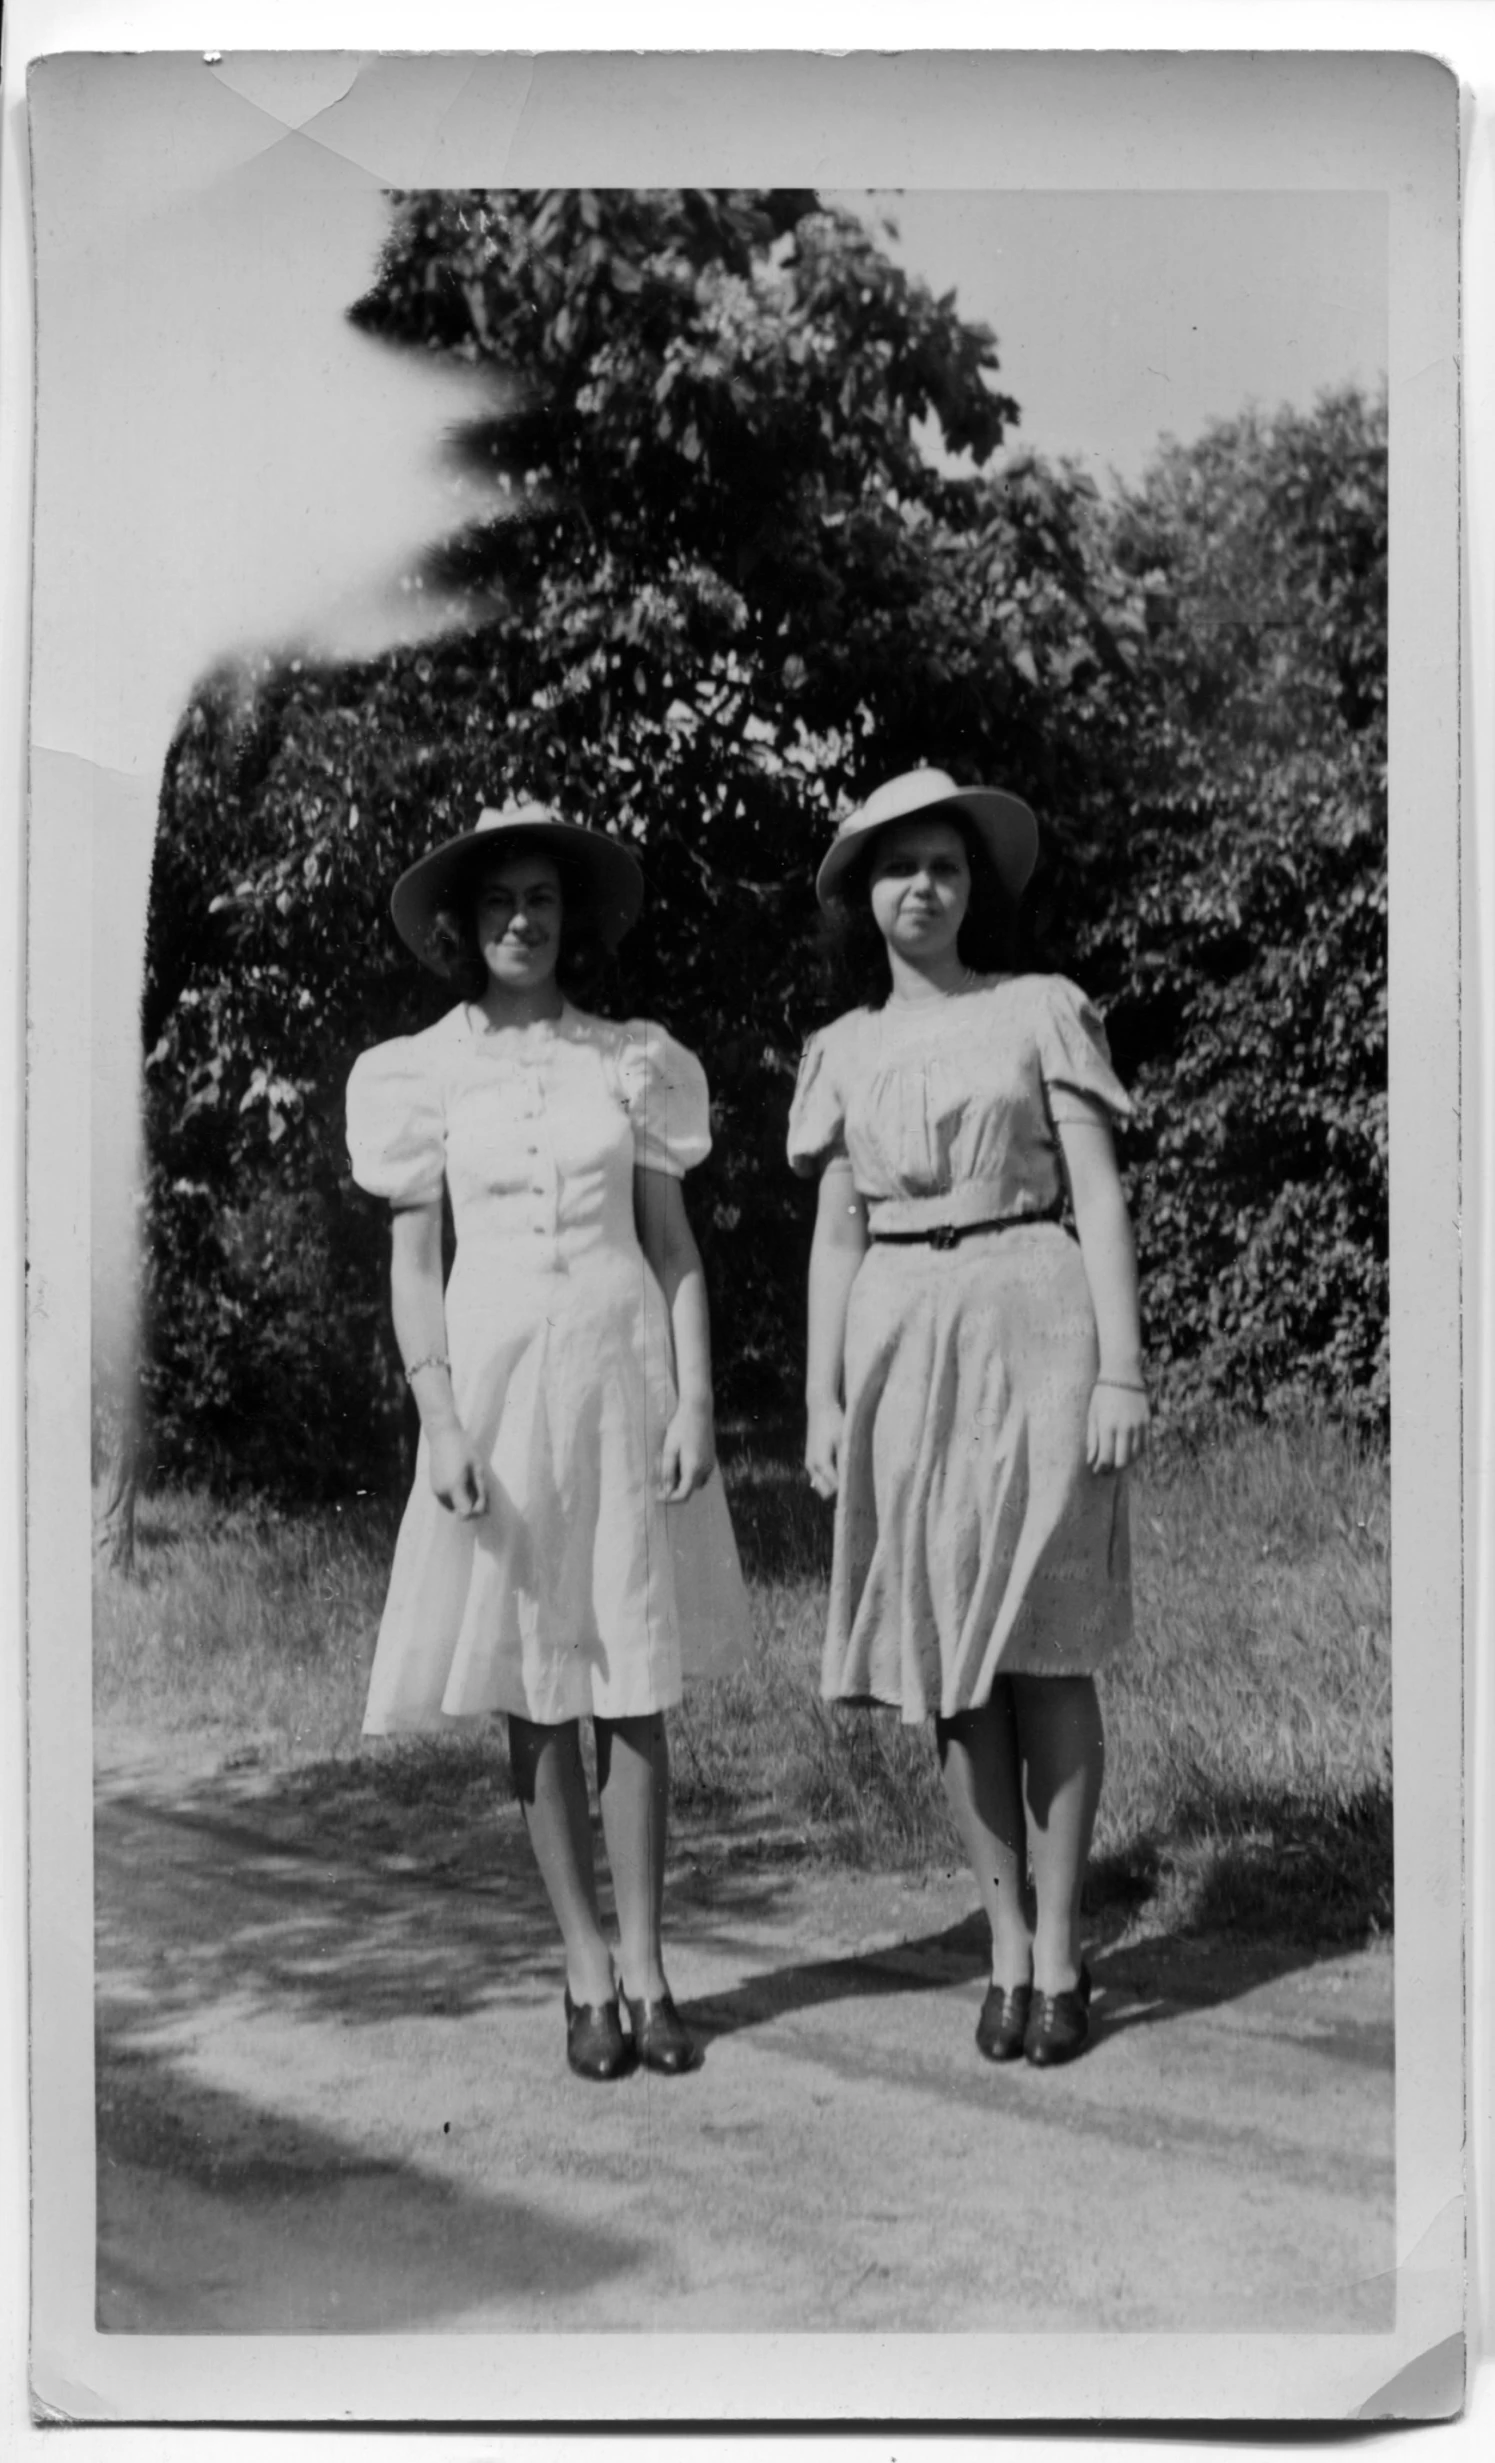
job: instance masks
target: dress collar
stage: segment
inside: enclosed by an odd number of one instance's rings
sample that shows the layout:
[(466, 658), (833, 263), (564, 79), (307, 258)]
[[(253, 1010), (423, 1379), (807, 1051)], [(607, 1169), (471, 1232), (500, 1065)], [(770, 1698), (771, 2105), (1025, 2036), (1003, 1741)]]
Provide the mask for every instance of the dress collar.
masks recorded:
[(489, 1025), (476, 1003), (462, 1002), (459, 1011), (470, 1043), (475, 1049), (496, 1048), (499, 1035), (510, 1037), (510, 1048), (523, 1048), (533, 1043), (544, 1043), (556, 1038), (574, 1039), (578, 1028), (578, 1013), (563, 994), (561, 1012), (554, 1018), (535, 1019), (519, 1029), (496, 1029)]

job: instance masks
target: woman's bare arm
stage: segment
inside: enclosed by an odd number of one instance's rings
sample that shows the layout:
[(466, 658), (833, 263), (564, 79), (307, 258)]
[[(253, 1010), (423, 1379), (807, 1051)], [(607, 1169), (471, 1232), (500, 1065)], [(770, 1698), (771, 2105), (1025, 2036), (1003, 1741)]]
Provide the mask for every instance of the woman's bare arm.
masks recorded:
[(845, 1328), (851, 1288), (866, 1251), (869, 1237), (865, 1204), (856, 1190), (849, 1160), (837, 1156), (826, 1165), (821, 1177), (810, 1264), (806, 1390), (807, 1411), (806, 1466), (818, 1494), (829, 1497), (838, 1491), (844, 1414), (843, 1401)]
[(442, 1504), (465, 1519), (482, 1513), (487, 1498), (483, 1466), (458, 1419), (448, 1366), (441, 1249), (441, 1208), (439, 1202), (397, 1210), (392, 1218), (391, 1301), (396, 1341), (407, 1370), (416, 1369), (411, 1384), (427, 1442), (432, 1486)]
[(1123, 1469), (1144, 1450), (1150, 1413), (1144, 1390), (1134, 1242), (1108, 1122), (1098, 1110), (1088, 1118), (1065, 1118), (1057, 1127), (1099, 1338), (1099, 1372), (1090, 1407), (1088, 1453), (1093, 1470)]
[(659, 1469), (660, 1493), (667, 1502), (681, 1502), (705, 1483), (715, 1464), (708, 1301), (699, 1252), (687, 1216), (680, 1182), (668, 1173), (641, 1166), (634, 1171), (635, 1213), (641, 1244), (671, 1313), (678, 1404), (663, 1442)]

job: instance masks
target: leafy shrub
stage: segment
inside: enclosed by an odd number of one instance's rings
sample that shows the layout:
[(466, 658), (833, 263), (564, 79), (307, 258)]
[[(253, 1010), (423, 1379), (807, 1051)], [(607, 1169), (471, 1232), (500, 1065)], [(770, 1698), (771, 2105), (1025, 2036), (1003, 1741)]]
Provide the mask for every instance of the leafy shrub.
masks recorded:
[(464, 628), (355, 666), (264, 657), (207, 676), (182, 720), (164, 776), (148, 945), (149, 1397), (157, 1457), (168, 1473), (317, 1494), (399, 1478), (409, 1437), (386, 1311), (384, 1212), (351, 1187), (342, 1142), (342, 1086), (357, 1050), (437, 1016), (447, 999), (394, 939), (386, 894), (405, 863), (506, 793), (528, 792), (642, 847), (651, 898), (601, 1007), (661, 1017), (709, 1062), (717, 1149), (689, 1188), (717, 1313), (720, 1392), (728, 1409), (781, 1412), (796, 1395), (810, 1199), (783, 1167), (783, 1122), (801, 1038), (819, 1016), (812, 872), (834, 811), (882, 777), (925, 760), (1027, 793), (1047, 822), (1048, 856), (1031, 900), (1033, 949), (1100, 997), (1140, 1114), (1126, 1151), (1140, 1233), (1150, 1347), (1176, 1414), (1228, 1403), (1276, 1413), (1310, 1396), (1353, 1418), (1385, 1410), (1384, 407), (1344, 394), (1310, 415), (1238, 420), (1162, 455), (1142, 486), (1115, 501), (1030, 457), (959, 479), (933, 468), (915, 439), (926, 416), (983, 465), (1012, 422), (991, 337), (900, 272), (861, 225), (798, 192), (575, 192), (398, 199), (387, 262), (354, 316), (393, 344), (454, 354), (493, 372), (494, 413), (456, 440), (460, 457), (506, 478), (503, 512), (437, 547), (419, 581), (463, 594)]
[(1281, 1414), (1314, 1398), (1355, 1419), (1380, 1421), (1387, 1407), (1385, 600), (1386, 593), (1385, 403), (1344, 392), (1309, 414), (1249, 415), (1214, 427), (1194, 447), (1170, 446), (1116, 513), (1112, 551), (1154, 611), (1123, 755), (1129, 781), (1123, 822), (1081, 883), (1073, 936), (1076, 972), (1106, 998), (1113, 1040), (1139, 1099), (1139, 1136), (1130, 1145), (1150, 1344), (1175, 1410), (1216, 1402)]

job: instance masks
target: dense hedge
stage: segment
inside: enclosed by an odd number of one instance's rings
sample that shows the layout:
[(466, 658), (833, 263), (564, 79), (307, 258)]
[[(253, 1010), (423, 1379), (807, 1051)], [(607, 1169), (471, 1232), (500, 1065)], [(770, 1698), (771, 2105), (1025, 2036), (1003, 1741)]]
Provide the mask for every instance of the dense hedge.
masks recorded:
[(1012, 422), (990, 338), (900, 273), (859, 225), (798, 194), (545, 195), (401, 200), (387, 262), (357, 318), (394, 341), (492, 365), (495, 409), (460, 445), (507, 482), (502, 514), (437, 548), (421, 583), (463, 593), (465, 621), (440, 640), (337, 669), (283, 656), (213, 674), (185, 712), (164, 776), (148, 950), (149, 1400), (158, 1461), (177, 1475), (325, 1492), (398, 1478), (409, 1429), (386, 1322), (384, 1219), (346, 1177), (341, 1089), (355, 1051), (439, 1014), (444, 995), (403, 952), (387, 922), (387, 888), (402, 865), (500, 794), (529, 791), (641, 845), (652, 896), (605, 1005), (663, 1017), (709, 1060), (718, 1150), (690, 1189), (714, 1294), (726, 1407), (778, 1411), (796, 1396), (807, 1197), (782, 1167), (783, 1120), (799, 1041), (820, 1013), (811, 874), (834, 809), (881, 777), (924, 759), (1028, 793), (1049, 827), (1030, 919), (1034, 962), (1061, 965), (1101, 996), (1141, 1110), (1129, 1149), (1150, 1339), (1175, 1411), (1224, 1398), (1269, 1411), (1307, 1393), (1354, 1417), (1384, 1407), (1384, 413), (1354, 395), (1166, 450), (1142, 487), (1115, 500), (1028, 458), (991, 477), (943, 477), (913, 440), (924, 416), (984, 464)]

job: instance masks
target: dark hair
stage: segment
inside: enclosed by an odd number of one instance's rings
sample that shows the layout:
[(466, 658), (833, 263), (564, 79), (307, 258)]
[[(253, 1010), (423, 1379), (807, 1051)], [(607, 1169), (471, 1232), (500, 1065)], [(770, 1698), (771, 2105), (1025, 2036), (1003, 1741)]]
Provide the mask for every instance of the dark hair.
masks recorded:
[(604, 976), (612, 956), (591, 919), (587, 887), (574, 868), (543, 839), (530, 838), (520, 831), (505, 831), (501, 846), (476, 849), (459, 875), (448, 902), (435, 911), (426, 943), (431, 964), (464, 1000), (478, 1001), (487, 988), (488, 971), (477, 937), (477, 891), (482, 878), (498, 863), (529, 855), (543, 855), (555, 865), (561, 892), (562, 921), (555, 981), (569, 998), (591, 993)]
[[(893, 823), (869, 833), (867, 843), (841, 877), (821, 930), (830, 998), (840, 1006), (883, 1007), (891, 990), (891, 974), (885, 944), (870, 906), (870, 878), (875, 850)], [(962, 813), (939, 814), (956, 830), (965, 849), (971, 878), (971, 896), (956, 944), (961, 961), (978, 974), (1015, 972), (1018, 961), (1018, 908), (1005, 891), (980, 835)]]

